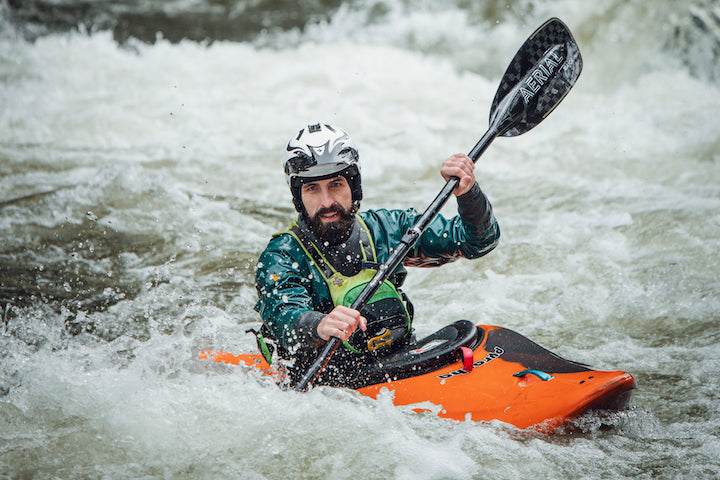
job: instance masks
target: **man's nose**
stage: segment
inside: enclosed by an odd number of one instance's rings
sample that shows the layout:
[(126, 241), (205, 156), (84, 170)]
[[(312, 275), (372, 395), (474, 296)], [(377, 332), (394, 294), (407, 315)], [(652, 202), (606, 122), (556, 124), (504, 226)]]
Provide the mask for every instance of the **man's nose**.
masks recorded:
[(324, 187), (321, 190), (321, 207), (326, 208), (327, 208), (333, 205), (334, 201), (329, 189)]

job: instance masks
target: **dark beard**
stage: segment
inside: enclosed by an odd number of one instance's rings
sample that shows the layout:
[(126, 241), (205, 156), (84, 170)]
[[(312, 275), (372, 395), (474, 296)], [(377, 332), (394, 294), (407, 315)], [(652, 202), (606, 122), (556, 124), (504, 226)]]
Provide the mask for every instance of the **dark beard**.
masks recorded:
[[(320, 209), (315, 215), (311, 217), (305, 212), (303, 212), (306, 223), (317, 239), (330, 245), (338, 245), (347, 239), (351, 232), (355, 221), (355, 214), (358, 208), (354, 205), (348, 210), (344, 209), (340, 204), (336, 203), (330, 207)], [(320, 215), (328, 213), (339, 213), (340, 217), (337, 221), (329, 223), (325, 223), (320, 219)]]

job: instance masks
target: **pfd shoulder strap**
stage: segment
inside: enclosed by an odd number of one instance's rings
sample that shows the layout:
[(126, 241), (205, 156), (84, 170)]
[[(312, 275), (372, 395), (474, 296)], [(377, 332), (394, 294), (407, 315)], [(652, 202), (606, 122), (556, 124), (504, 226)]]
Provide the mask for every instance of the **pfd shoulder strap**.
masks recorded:
[(326, 262), (324, 257), (318, 249), (317, 247), (299, 227), (295, 221), (291, 227), (290, 226), (289, 233), (298, 241), (305, 252), (319, 269), (325, 278), (329, 278), (334, 274), (334, 270), (330, 264)]

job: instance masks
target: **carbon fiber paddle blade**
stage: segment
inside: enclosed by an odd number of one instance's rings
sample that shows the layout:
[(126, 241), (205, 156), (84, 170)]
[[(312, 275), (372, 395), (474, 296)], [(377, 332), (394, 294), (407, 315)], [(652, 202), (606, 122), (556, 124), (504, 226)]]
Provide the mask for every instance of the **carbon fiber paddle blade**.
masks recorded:
[(498, 130), (500, 136), (516, 136), (524, 133), (533, 128), (552, 112), (574, 85), (582, 70), (582, 59), (577, 45), (570, 31), (562, 21), (553, 17), (536, 30), (526, 41), (518, 51), (505, 72), (492, 104), (490, 115), (490, 123), (499, 122)]

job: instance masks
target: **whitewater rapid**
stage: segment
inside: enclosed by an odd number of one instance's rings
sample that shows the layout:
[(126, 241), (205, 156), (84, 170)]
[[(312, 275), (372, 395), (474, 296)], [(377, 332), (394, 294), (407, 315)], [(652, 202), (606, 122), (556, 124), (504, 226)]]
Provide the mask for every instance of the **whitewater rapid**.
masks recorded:
[[(318, 18), (319, 9), (300, 14), (299, 27), (260, 27), (237, 38), (175, 40), (161, 34), (125, 39), (103, 23), (47, 32), (13, 19), (6, 1), (0, 9), (0, 329), (0, 478), (349, 478), (713, 478), (720, 475), (719, 403), (720, 379), (720, 214), (720, 94), (713, 28), (715, 2), (615, 1), (595, 5), (540, 0), (513, 3), (367, 1), (341, 2)], [(503, 234), (498, 248), (483, 259), (410, 272), (405, 288), (415, 303), (417, 335), (423, 336), (458, 318), (513, 328), (564, 357), (601, 368), (629, 370), (639, 382), (630, 409), (608, 420), (615, 428), (604, 430), (598, 417), (582, 418), (579, 432), (551, 436), (522, 432), (498, 423), (453, 422), (392, 405), (388, 395), (376, 402), (349, 391), (320, 388), (305, 394), (279, 391), (266, 379), (228, 367), (206, 364), (196, 358), (204, 347), (253, 353), (255, 340), (244, 332), (259, 325), (253, 280), (256, 260), (271, 234), (286, 227), (295, 217), (280, 163), (287, 139), (307, 122), (330, 121), (348, 130), (358, 144), (363, 170), (364, 208), (425, 208), (442, 186), (438, 165), (451, 153), (468, 151), (485, 131), (490, 106), (505, 66), (526, 37), (549, 16), (561, 17), (574, 33), (584, 59), (584, 73), (563, 103), (537, 128), (518, 138), (498, 138), (478, 162), (475, 174), (494, 207)], [(235, 13), (224, 16), (203, 2), (168, 2), (167, 18), (179, 11), (219, 29), (253, 2), (231, 2)], [(154, 27), (153, 1), (138, 7), (118, 2)], [(268, 18), (288, 7), (283, 1), (255, 5)], [(443, 213), (455, 214), (452, 201)]]

